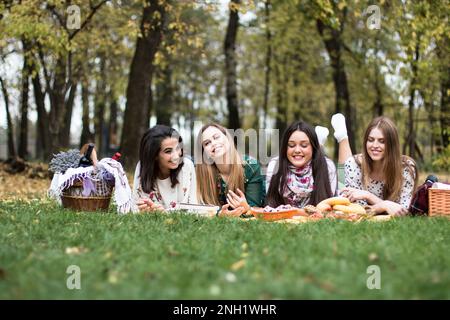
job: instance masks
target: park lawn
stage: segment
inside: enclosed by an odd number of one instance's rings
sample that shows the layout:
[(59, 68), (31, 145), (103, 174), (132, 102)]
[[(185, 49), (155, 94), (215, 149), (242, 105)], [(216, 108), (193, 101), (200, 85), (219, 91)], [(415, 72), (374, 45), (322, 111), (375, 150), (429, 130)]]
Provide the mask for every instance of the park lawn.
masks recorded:
[[(143, 214), (119, 216), (112, 209), (107, 213), (77, 213), (61, 208), (46, 200), (19, 201), (7, 201), (0, 202), (0, 299), (450, 299), (450, 220), (445, 218), (402, 218), (384, 222), (362, 222), (357, 224), (345, 221), (322, 221), (296, 225), (234, 219), (204, 218), (182, 214)], [(69, 290), (66, 285), (67, 267), (75, 264), (81, 268), (81, 290)], [(367, 283), (369, 265), (379, 265), (381, 272), (381, 289), (368, 290)]]

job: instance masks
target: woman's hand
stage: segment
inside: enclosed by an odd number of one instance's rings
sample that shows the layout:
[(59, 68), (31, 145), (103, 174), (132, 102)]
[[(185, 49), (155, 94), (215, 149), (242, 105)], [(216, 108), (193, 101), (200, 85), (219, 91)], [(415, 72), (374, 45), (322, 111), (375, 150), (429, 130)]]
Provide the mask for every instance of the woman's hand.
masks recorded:
[(387, 200), (380, 202), (372, 206), (372, 208), (376, 213), (386, 212), (390, 215), (395, 216), (404, 216), (408, 214), (408, 211), (404, 207), (397, 203), (390, 201)]
[(240, 207), (244, 209), (244, 213), (250, 210), (250, 207), (247, 201), (244, 193), (239, 189), (237, 189), (237, 194), (230, 190), (227, 195), (227, 201), (230, 206), (236, 209)]
[(244, 213), (245, 213), (244, 209), (241, 207), (237, 207), (236, 209), (230, 210), (229, 209), (229, 208), (231, 205), (227, 203), (228, 204), (223, 205), (219, 214), (219, 216), (226, 216), (235, 217), (239, 217)]
[(346, 187), (341, 190), (341, 195), (349, 199), (351, 202), (355, 202), (359, 200), (363, 200), (368, 202), (373, 203), (371, 198), (372, 194), (371, 193), (367, 191), (349, 187)]
[(160, 204), (155, 203), (151, 200), (150, 199), (142, 198), (137, 201), (137, 204), (139, 211), (146, 211), (150, 212), (159, 211), (163, 211), (165, 210), (163, 206)]

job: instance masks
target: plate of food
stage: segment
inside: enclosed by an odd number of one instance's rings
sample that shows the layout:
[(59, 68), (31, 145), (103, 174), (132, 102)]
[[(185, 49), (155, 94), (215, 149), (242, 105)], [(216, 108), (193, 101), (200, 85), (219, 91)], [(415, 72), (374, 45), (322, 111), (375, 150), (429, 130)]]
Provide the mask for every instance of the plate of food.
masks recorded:
[(173, 209), (176, 210), (181, 210), (191, 214), (196, 214), (198, 215), (211, 217), (215, 216), (217, 212), (220, 208), (219, 206), (207, 205), (198, 204), (180, 203)]
[(306, 214), (304, 210), (299, 208), (293, 207), (289, 205), (282, 205), (275, 208), (269, 206), (263, 207), (265, 208), (255, 207), (251, 208), (251, 212), (256, 218), (268, 221), (273, 221), (285, 219), (290, 219), (296, 216), (305, 216)]

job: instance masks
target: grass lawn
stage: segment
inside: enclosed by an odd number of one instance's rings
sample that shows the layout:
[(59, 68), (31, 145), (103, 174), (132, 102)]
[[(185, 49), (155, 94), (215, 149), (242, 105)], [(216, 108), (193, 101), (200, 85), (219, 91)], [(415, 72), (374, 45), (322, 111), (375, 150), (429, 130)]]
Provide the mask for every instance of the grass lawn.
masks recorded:
[[(405, 218), (382, 222), (362, 222), (358, 224), (344, 221), (322, 221), (297, 225), (291, 225), (234, 219), (210, 219), (180, 214), (146, 214), (119, 216), (112, 210), (108, 213), (77, 213), (63, 209), (48, 201), (7, 201), (0, 202), (0, 299), (7, 299), (226, 299), (450, 299), (450, 220), (443, 218)], [(81, 270), (81, 290), (69, 290), (66, 286), (67, 275), (66, 270), (69, 265), (78, 265)], [(371, 265), (379, 265), (381, 272), (381, 289), (368, 290), (366, 284), (369, 275), (366, 268)]]

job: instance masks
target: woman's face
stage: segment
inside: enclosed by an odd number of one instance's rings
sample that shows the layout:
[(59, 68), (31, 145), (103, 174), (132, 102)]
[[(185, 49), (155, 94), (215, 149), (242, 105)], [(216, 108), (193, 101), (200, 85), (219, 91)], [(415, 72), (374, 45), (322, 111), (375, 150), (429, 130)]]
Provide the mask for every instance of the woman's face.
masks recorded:
[(379, 128), (374, 128), (370, 131), (366, 144), (366, 149), (369, 156), (373, 161), (380, 161), (384, 158), (385, 150), (385, 140), (384, 136), (382, 132)]
[(202, 134), (202, 140), (201, 138), (203, 148), (205, 152), (208, 157), (214, 160), (221, 159), (225, 155), (228, 150), (230, 146), (229, 142), (226, 135), (220, 131), (217, 127), (211, 126), (204, 130)]
[(181, 146), (177, 138), (168, 137), (163, 140), (162, 139), (160, 151), (158, 157), (158, 164), (161, 171), (167, 171), (171, 170), (178, 168), (181, 161)]
[(300, 168), (304, 166), (312, 159), (313, 151), (310, 141), (307, 135), (302, 131), (296, 130), (298, 131), (293, 132), (289, 138), (287, 149), (287, 157), (290, 163), (296, 167)]

